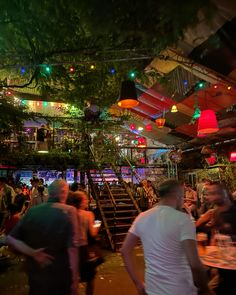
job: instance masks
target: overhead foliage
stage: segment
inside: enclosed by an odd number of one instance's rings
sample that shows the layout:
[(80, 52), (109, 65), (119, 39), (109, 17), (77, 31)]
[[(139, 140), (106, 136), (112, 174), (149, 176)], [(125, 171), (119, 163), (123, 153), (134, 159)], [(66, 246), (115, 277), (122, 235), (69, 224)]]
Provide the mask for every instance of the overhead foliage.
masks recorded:
[[(151, 58), (164, 48), (177, 42), (182, 35), (186, 27), (197, 22), (199, 9), (205, 13), (209, 13), (210, 1), (200, 0), (184, 0), (180, 2), (173, 0), (163, 0), (131, 1), (121, 0), (117, 1), (105, 0), (80, 0), (49, 0), (2, 0), (1, 4), (0, 19), (0, 63), (3, 70), (0, 74), (1, 86), (20, 87), (29, 86), (38, 88), (45, 98), (58, 99), (70, 102), (74, 102), (81, 106), (86, 105), (86, 100), (102, 106), (110, 106), (118, 97), (120, 83), (131, 68), (141, 73)], [(76, 72), (70, 74), (69, 69), (70, 65), (75, 65)], [(46, 65), (53, 65), (49, 72), (45, 72)], [(90, 70), (90, 63), (95, 63), (97, 68)], [(113, 66), (117, 72), (112, 76), (110, 70)], [(23, 75), (21, 72), (23, 66), (26, 71)]]

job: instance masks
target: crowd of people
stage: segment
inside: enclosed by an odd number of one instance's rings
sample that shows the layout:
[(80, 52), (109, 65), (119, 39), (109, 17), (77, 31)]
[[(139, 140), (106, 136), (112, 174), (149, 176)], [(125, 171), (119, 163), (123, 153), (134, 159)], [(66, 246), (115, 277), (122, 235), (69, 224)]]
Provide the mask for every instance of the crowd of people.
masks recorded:
[[(184, 184), (174, 180), (168, 180), (159, 185), (158, 191), (154, 189), (150, 181), (144, 180), (133, 193), (143, 212), (138, 216), (129, 230), (121, 250), (126, 267), (140, 294), (154, 295), (158, 294), (165, 295), (225, 294), (225, 283), (235, 291), (232, 276), (221, 271), (208, 275), (199, 258), (196, 237), (197, 232), (206, 233), (209, 245), (216, 243), (215, 237), (218, 232), (230, 236), (232, 242), (236, 242), (236, 208), (234, 199), (224, 184), (205, 179), (198, 183), (196, 192), (189, 184)], [(69, 186), (64, 180), (56, 180), (46, 187), (41, 179), (33, 178), (29, 189), (21, 185), (11, 186), (5, 178), (0, 178), (0, 211), (1, 233), (7, 238), (1, 240), (2, 245), (7, 245), (26, 256), (30, 290), (31, 295), (44, 295), (55, 294), (62, 295), (77, 294), (79, 281), (87, 283), (86, 294), (90, 295), (94, 294), (94, 280), (96, 272), (96, 266), (88, 263), (88, 244), (93, 243), (99, 231), (100, 226), (95, 226), (94, 215), (88, 208), (89, 197), (83, 185), (73, 184), (70, 191)], [(145, 284), (140, 278), (136, 271), (132, 255), (140, 238), (143, 245), (145, 262)]]

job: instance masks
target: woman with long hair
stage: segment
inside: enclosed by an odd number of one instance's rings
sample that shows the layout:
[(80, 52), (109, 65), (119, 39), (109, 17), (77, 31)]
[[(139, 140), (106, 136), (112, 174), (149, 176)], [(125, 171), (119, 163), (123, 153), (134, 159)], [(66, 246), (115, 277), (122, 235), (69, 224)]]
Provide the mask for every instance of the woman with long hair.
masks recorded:
[(67, 203), (73, 206), (77, 209), (77, 213), (79, 226), (78, 225), (79, 234), (78, 232), (79, 240), (79, 253), (80, 257), (79, 262), (80, 282), (87, 282), (86, 289), (86, 295), (92, 295), (94, 290), (94, 281), (96, 273), (96, 268), (88, 264), (87, 259), (87, 255), (89, 240), (95, 238), (97, 235), (100, 227), (94, 226), (94, 215), (91, 211), (87, 211), (88, 207), (88, 197), (85, 191), (78, 191), (74, 192), (70, 192)]

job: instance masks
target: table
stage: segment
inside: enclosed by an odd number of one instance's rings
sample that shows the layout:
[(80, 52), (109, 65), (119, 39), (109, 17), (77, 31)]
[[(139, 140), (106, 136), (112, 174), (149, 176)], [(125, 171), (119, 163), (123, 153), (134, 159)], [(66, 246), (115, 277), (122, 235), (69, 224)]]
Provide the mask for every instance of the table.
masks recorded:
[(204, 255), (202, 252), (200, 255), (203, 264), (211, 267), (223, 269), (232, 270), (236, 270), (236, 247), (228, 247), (224, 249), (216, 246), (207, 246)]
[(201, 260), (204, 265), (218, 269), (220, 277), (220, 281), (218, 286), (216, 290), (215, 290), (217, 295), (232, 295), (236, 294), (236, 286), (235, 282), (236, 276), (236, 247), (228, 247), (225, 249), (220, 248), (216, 246), (210, 246), (205, 249), (204, 255), (203, 252), (199, 253)]

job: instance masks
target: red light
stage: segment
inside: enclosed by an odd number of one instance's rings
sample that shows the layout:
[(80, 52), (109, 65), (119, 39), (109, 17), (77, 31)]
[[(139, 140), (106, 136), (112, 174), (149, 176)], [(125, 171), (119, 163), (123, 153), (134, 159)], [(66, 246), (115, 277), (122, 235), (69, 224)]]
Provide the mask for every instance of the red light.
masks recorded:
[(235, 152), (231, 152), (230, 157), (230, 162), (236, 162), (236, 152), (234, 151)]
[(203, 110), (205, 111), (201, 111), (201, 114), (198, 121), (198, 134), (208, 134), (217, 132), (219, 130), (218, 125), (218, 124), (215, 113), (213, 110)]
[(140, 160), (141, 165), (142, 164), (145, 164), (145, 158), (143, 156)]
[(136, 130), (136, 128), (135, 124), (130, 124), (130, 129), (133, 130), (131, 131)]
[(138, 147), (143, 148), (145, 148), (147, 145), (147, 141), (145, 137), (142, 137), (138, 138)]
[(147, 129), (145, 130), (149, 132), (152, 131), (152, 125), (150, 124), (148, 124), (144, 127)]
[(69, 71), (71, 72), (69, 73), (74, 73), (75, 72), (75, 68), (74, 67), (70, 67)]
[(216, 161), (216, 155), (215, 154), (211, 154), (210, 157), (206, 158), (205, 159), (209, 166), (210, 165), (214, 165)]
[(215, 90), (216, 89), (219, 87), (216, 85), (213, 86)]

